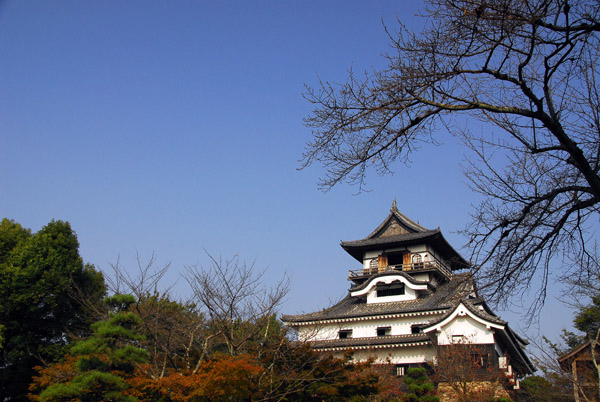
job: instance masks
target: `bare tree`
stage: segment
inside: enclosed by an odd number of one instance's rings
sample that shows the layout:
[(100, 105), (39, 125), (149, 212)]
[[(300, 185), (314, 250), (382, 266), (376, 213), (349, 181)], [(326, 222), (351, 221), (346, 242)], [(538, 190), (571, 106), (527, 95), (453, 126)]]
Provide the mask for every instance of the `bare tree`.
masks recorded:
[[(408, 32), (401, 24), (398, 32), (389, 32), (394, 52), (387, 55), (388, 68), (358, 77), (350, 70), (346, 83), (337, 84), (321, 81), (317, 88), (308, 87), (305, 97), (316, 106), (304, 122), (313, 129), (313, 137), (303, 153), (302, 167), (320, 162), (328, 172), (319, 184), (326, 190), (345, 180), (363, 188), (368, 167), (381, 174), (391, 173), (395, 162), (409, 162), (409, 155), (422, 143), (436, 142), (439, 127), (459, 136), (475, 154), (465, 168), (473, 190), (485, 196), (483, 202), (472, 212), (472, 221), (465, 231), (468, 236), (474, 265), (482, 268), (479, 273), (483, 288), (494, 301), (505, 301), (510, 294), (521, 294), (535, 285), (538, 297), (536, 307), (544, 301), (551, 261), (564, 258), (564, 273), (579, 273), (587, 258), (592, 228), (597, 224), (600, 193), (599, 161), (600, 157), (600, 95), (597, 64), (600, 48), (600, 2), (581, 0), (430, 0), (426, 15), (428, 23), (421, 33)], [(482, 123), (479, 136), (461, 128), (461, 115)]]
[(170, 263), (160, 267), (156, 265), (154, 253), (146, 262), (137, 254), (136, 259), (137, 264), (134, 270), (128, 270), (120, 265), (119, 260), (111, 265), (113, 275), (107, 275), (108, 288), (112, 294), (131, 294), (135, 296), (137, 302), (130, 307), (141, 319), (141, 332), (146, 336), (145, 347), (151, 355), (147, 374), (152, 378), (162, 378), (171, 370), (176, 370), (182, 368), (193, 369), (203, 360), (206, 354), (206, 338), (210, 336), (207, 332), (207, 323), (204, 317), (194, 303), (189, 300), (175, 300), (171, 292), (175, 284), (165, 284), (164, 279), (170, 267)]
[(202, 306), (212, 326), (212, 336), (222, 338), (229, 354), (235, 355), (252, 341), (259, 341), (267, 337), (269, 333), (269, 328), (273, 323), (275, 313), (289, 291), (289, 280), (286, 276), (272, 287), (265, 286), (263, 279), (265, 271), (255, 271), (253, 263), (249, 265), (241, 261), (237, 255), (228, 260), (218, 259), (207, 253), (211, 261), (211, 265), (207, 268), (195, 266), (188, 267), (185, 277), (193, 291), (194, 299), (198, 305)]
[(467, 341), (463, 343), (439, 346), (436, 362), (434, 362), (435, 370), (434, 378), (439, 383), (438, 388), (440, 392), (448, 394), (450, 399), (462, 402), (489, 401), (501, 396), (507, 396), (507, 379), (495, 360), (495, 355), (483, 345), (479, 345)]
[(164, 293), (168, 294), (175, 284), (165, 285), (162, 283), (166, 274), (170, 268), (170, 262), (161, 267), (156, 267), (156, 261), (154, 252), (145, 263), (141, 256), (136, 251), (136, 266), (133, 272), (123, 268), (118, 257), (116, 262), (109, 264), (112, 271), (112, 274), (105, 273), (108, 290), (114, 294), (132, 294), (138, 299), (150, 294)]

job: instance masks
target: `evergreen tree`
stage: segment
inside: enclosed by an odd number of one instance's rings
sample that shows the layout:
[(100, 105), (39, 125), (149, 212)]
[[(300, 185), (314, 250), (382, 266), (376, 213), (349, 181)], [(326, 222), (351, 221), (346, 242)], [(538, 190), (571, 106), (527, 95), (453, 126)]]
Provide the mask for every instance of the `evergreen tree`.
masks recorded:
[(134, 330), (140, 322), (140, 318), (132, 312), (127, 311), (136, 299), (130, 295), (115, 295), (104, 300), (111, 310), (108, 319), (94, 323), (91, 327), (94, 334), (89, 338), (76, 343), (71, 350), (72, 355), (78, 357), (76, 364), (76, 376), (66, 383), (55, 383), (40, 393), (39, 400), (43, 402), (62, 402), (74, 400), (85, 402), (133, 402), (138, 400), (123, 393), (128, 387), (125, 381), (125, 377), (133, 375), (136, 364), (143, 363), (149, 359), (148, 351), (135, 346), (145, 338)]
[(405, 402), (439, 402), (439, 398), (431, 394), (435, 387), (433, 383), (429, 379), (424, 368), (408, 368), (404, 381), (412, 393), (405, 395)]
[(592, 297), (591, 304), (581, 308), (574, 318), (574, 327), (586, 334), (588, 338), (595, 338), (597, 335), (600, 328), (600, 295), (596, 295)]
[(90, 265), (85, 265), (79, 255), (77, 238), (68, 222), (52, 221), (35, 234), (11, 220), (3, 219), (0, 223), (0, 393), (4, 401), (25, 401), (28, 387), (34, 373), (33, 366), (54, 362), (62, 357), (72, 335), (79, 336), (89, 330), (89, 324), (97, 319), (97, 307), (101, 305), (105, 290), (103, 276)]

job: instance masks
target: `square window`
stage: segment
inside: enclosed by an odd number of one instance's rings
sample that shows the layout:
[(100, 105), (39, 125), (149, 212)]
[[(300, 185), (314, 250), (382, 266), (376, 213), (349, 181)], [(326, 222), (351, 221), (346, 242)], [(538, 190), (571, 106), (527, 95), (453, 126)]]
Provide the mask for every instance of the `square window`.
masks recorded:
[(452, 335), (452, 343), (455, 344), (459, 344), (464, 343), (464, 335)]
[(378, 327), (377, 330), (377, 336), (387, 336), (391, 335), (391, 327)]
[(352, 330), (341, 330), (338, 332), (339, 338), (340, 339), (346, 339), (351, 338), (352, 332)]
[(394, 282), (389, 285), (377, 285), (377, 297), (383, 297), (392, 296), (405, 295), (405, 288), (403, 283)]

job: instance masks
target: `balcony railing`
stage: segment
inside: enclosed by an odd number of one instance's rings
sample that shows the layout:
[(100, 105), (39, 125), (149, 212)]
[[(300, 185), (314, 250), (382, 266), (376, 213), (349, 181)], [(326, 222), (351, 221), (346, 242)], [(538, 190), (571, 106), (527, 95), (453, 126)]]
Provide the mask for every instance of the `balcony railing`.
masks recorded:
[(407, 272), (436, 270), (440, 272), (449, 279), (451, 276), (451, 271), (444, 264), (437, 260), (432, 261), (427, 261), (416, 263), (407, 264), (389, 265), (385, 267), (378, 267), (363, 269), (350, 270), (349, 280), (356, 279), (363, 277), (375, 275), (380, 273), (394, 271), (402, 271)]

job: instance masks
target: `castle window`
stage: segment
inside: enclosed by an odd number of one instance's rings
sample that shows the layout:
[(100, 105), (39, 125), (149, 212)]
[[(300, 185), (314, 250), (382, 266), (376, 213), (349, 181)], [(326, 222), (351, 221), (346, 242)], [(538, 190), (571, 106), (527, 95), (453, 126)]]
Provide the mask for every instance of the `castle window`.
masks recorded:
[(391, 335), (391, 327), (387, 326), (389, 327), (378, 327), (377, 330), (377, 336), (387, 336)]
[(395, 368), (396, 372), (396, 376), (400, 377), (405, 375), (406, 373), (407, 366), (405, 365), (397, 365)]
[(453, 344), (457, 344), (464, 343), (465, 341), (465, 336), (463, 335), (452, 335), (452, 342)]
[(394, 282), (389, 285), (377, 285), (377, 297), (395, 296), (400, 295), (405, 295), (405, 287), (403, 283), (398, 282)]
[(388, 264), (391, 266), (401, 266), (403, 263), (403, 253), (393, 253), (388, 255)]
[(412, 265), (413, 269), (423, 269), (423, 260), (421, 255), (419, 254), (414, 254), (412, 257)]
[(412, 326), (411, 327), (411, 333), (413, 334), (417, 334), (422, 333), (422, 328), (420, 326), (414, 325)]
[(338, 332), (339, 338), (340, 339), (346, 339), (351, 338), (352, 334), (352, 330), (350, 329), (346, 329), (348, 330), (341, 330)]
[(488, 354), (482, 353), (471, 353), (471, 361), (478, 367), (483, 369), (487, 369), (489, 366), (489, 359)]

